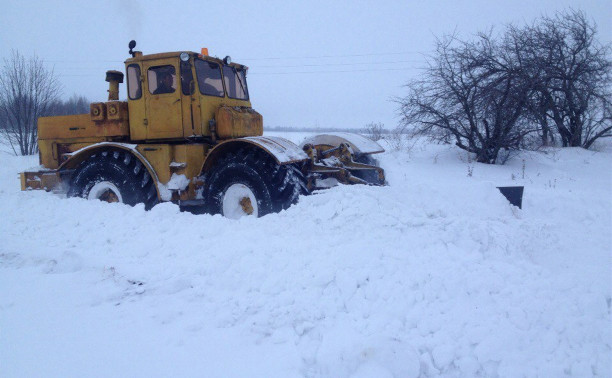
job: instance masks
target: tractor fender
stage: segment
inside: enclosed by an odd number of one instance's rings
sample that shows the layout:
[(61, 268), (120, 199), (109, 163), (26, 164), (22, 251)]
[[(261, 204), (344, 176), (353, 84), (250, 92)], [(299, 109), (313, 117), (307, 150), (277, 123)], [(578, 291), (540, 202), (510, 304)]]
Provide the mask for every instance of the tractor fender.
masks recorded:
[(160, 200), (159, 181), (158, 176), (153, 168), (146, 158), (136, 149), (137, 145), (133, 144), (113, 142), (102, 142), (87, 146), (71, 153), (63, 154), (69, 158), (59, 166), (57, 170), (60, 174), (63, 172), (76, 169), (80, 164), (94, 154), (112, 149), (117, 149), (124, 150), (129, 152), (140, 161), (147, 170), (154, 182), (158, 197)]
[(255, 137), (248, 137), (231, 139), (220, 143), (213, 148), (207, 155), (200, 172), (204, 173), (211, 169), (220, 157), (230, 152), (235, 151), (243, 147), (253, 147), (261, 149), (267, 153), (280, 165), (293, 163), (308, 160), (308, 155), (299, 147), (287, 139), (280, 137), (270, 137), (259, 136)]
[(300, 148), (307, 144), (318, 145), (327, 145), (332, 147), (336, 147), (342, 143), (347, 143), (351, 148), (353, 153), (358, 155), (367, 154), (372, 154), (384, 152), (384, 148), (377, 143), (361, 135), (347, 132), (336, 132), (332, 133), (321, 134), (308, 138), (301, 143)]

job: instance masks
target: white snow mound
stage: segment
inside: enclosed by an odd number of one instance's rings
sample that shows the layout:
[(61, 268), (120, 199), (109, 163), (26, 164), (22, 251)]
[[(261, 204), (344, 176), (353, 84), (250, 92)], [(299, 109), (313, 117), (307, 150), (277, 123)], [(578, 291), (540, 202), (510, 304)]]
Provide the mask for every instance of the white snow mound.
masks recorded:
[[(389, 151), (376, 156), (387, 173), (388, 187), (338, 186), (303, 198), (288, 210), (258, 219), (228, 220), (220, 216), (192, 215), (167, 202), (145, 212), (143, 205), (134, 207), (70, 198), (40, 191), (20, 192), (17, 173), (36, 164), (37, 157), (14, 157), (0, 151), (0, 338), (0, 370), (3, 377), (45, 376), (132, 377), (198, 376), (219, 377), (401, 377), (465, 376), (514, 377), (611, 376), (612, 153), (567, 149), (525, 154), (500, 167), (472, 163), (464, 153), (454, 148), (418, 143), (408, 152)], [(525, 185), (523, 211), (511, 206), (495, 187), (503, 185)], [(284, 135), (299, 144), (301, 135)]]

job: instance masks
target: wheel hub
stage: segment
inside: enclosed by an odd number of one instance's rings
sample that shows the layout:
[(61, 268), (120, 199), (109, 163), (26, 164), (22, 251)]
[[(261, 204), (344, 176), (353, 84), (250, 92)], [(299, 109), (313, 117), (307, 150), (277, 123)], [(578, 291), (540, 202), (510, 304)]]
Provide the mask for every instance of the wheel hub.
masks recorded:
[(108, 181), (102, 181), (97, 183), (91, 188), (87, 197), (90, 200), (99, 200), (110, 203), (123, 203), (122, 197), (120, 192), (118, 188), (112, 183)]
[(223, 215), (228, 218), (235, 219), (245, 216), (258, 216), (258, 205), (253, 191), (247, 186), (243, 184), (237, 183), (229, 186), (225, 191), (222, 197), (222, 207)]
[(254, 210), (249, 197), (243, 197), (239, 202), (243, 211), (246, 212), (244, 213), (250, 215), (252, 214)]
[(110, 203), (114, 203), (119, 202), (118, 196), (111, 190), (106, 190), (105, 192), (100, 195), (99, 200), (104, 201)]

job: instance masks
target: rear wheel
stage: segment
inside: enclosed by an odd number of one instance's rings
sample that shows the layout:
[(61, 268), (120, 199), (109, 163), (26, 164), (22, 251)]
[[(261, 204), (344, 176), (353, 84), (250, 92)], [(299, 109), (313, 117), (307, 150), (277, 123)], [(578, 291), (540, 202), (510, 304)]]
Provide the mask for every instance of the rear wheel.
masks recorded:
[(260, 150), (242, 149), (228, 154), (219, 160), (213, 169), (206, 175), (207, 187), (206, 201), (209, 211), (214, 214), (221, 214), (229, 218), (235, 219), (245, 216), (253, 216), (258, 217), (285, 209), (297, 202), (299, 195), (307, 193), (305, 179), (298, 166), (290, 164), (286, 165), (278, 165), (268, 154)]
[(157, 202), (157, 192), (151, 176), (141, 162), (128, 151), (112, 150), (94, 154), (84, 161), (73, 175), (67, 195), (71, 197), (80, 197), (92, 200), (101, 200), (107, 202), (119, 202), (133, 206), (139, 203), (144, 203), (146, 209), (152, 208)]

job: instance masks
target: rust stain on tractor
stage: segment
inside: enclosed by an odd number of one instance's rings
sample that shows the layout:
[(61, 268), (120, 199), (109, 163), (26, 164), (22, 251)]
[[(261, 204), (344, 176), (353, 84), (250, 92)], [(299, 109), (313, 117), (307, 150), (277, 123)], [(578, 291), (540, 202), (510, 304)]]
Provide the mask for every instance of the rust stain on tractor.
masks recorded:
[(237, 107), (221, 106), (216, 113), (216, 130), (219, 139), (226, 139), (253, 136), (259, 136), (263, 135), (263, 117), (253, 109), (245, 107)]

